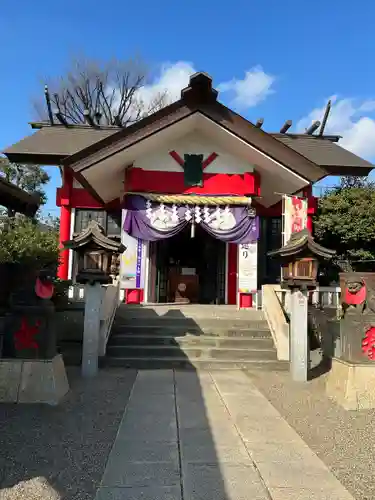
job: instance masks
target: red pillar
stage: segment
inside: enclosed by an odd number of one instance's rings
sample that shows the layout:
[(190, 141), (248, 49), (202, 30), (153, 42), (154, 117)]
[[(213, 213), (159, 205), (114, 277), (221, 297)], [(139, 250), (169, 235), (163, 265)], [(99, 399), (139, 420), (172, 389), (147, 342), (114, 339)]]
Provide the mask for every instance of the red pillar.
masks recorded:
[(228, 276), (227, 274), (228, 286), (228, 304), (236, 305), (237, 299), (237, 262), (238, 258), (237, 255), (238, 249), (238, 245), (233, 243), (229, 243), (228, 248), (228, 266), (227, 270)]
[(312, 235), (313, 232), (313, 222), (312, 215), (309, 215), (308, 213), (307, 220), (307, 228)]
[[(64, 167), (63, 178), (63, 183), (61, 193), (60, 225), (59, 240), (61, 249), (62, 247), (62, 243), (70, 239), (71, 219), (71, 193), (73, 185), (73, 179), (71, 171)], [(60, 257), (60, 261), (58, 271), (58, 277), (63, 280), (67, 280), (69, 272), (69, 250), (61, 250)]]

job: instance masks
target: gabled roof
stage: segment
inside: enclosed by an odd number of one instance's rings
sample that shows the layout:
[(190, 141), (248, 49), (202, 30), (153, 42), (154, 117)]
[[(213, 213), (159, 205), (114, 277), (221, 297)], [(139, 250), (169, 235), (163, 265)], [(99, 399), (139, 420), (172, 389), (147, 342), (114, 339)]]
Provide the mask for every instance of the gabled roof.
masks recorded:
[(71, 126), (34, 124), (35, 128), (42, 127), (33, 135), (6, 149), (4, 153), (12, 161), (56, 165), (70, 165), (78, 175), (93, 164), (130, 147), (178, 123), (195, 114), (199, 114), (207, 118), (240, 139), (267, 155), (310, 182), (314, 182), (328, 175), (367, 175), (374, 166), (332, 142), (331, 138), (316, 136), (285, 134), (274, 134), (268, 133), (217, 101), (217, 91), (213, 89), (211, 77), (204, 73), (197, 73), (191, 77), (189, 86), (181, 91), (181, 99), (126, 128), (107, 127)]
[(34, 195), (30, 194), (11, 183), (0, 177), (0, 205), (15, 211), (31, 217), (35, 215), (40, 205), (40, 197), (34, 193)]

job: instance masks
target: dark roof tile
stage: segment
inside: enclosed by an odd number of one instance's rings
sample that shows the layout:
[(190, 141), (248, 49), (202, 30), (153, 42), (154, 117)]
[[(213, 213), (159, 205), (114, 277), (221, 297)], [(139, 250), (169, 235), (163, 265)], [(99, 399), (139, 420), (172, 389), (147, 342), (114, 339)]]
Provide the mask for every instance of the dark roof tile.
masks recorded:
[(11, 183), (0, 177), (0, 205), (20, 213), (30, 216), (34, 216), (38, 209), (40, 204), (40, 197), (35, 194), (30, 194)]
[(274, 137), (318, 165), (325, 167), (352, 167), (368, 169), (372, 169), (374, 166), (369, 162), (363, 159), (329, 140), (316, 136), (294, 136), (294, 137), (287, 134), (274, 134)]
[(83, 127), (65, 127), (61, 125), (45, 126), (33, 134), (26, 137), (17, 143), (7, 148), (4, 152), (11, 161), (18, 161), (22, 156), (37, 155), (41, 157), (45, 157), (49, 164), (48, 157), (55, 157), (52, 164), (56, 164), (56, 160), (60, 160), (77, 152), (115, 133), (119, 129), (106, 129)]

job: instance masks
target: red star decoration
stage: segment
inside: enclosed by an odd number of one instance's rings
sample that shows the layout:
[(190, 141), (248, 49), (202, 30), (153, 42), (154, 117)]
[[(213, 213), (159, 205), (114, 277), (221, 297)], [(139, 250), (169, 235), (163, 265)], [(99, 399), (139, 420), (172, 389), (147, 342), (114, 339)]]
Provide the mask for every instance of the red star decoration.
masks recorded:
[(38, 344), (34, 338), (35, 335), (39, 332), (39, 328), (41, 323), (38, 319), (34, 326), (29, 326), (25, 318), (22, 318), (21, 322), (21, 326), (19, 330), (14, 334), (15, 343), (15, 347), (17, 350), (35, 348), (33, 349), (38, 349)]
[(369, 359), (374, 360), (375, 358), (375, 327), (371, 327), (365, 332), (365, 336), (362, 341), (362, 350), (364, 354), (368, 356)]

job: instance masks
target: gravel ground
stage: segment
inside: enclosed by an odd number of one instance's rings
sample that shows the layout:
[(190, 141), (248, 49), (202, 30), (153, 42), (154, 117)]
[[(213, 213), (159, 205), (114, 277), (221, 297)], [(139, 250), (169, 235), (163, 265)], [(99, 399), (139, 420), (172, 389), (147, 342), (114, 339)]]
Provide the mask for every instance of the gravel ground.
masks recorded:
[(304, 384), (295, 383), (291, 380), (288, 372), (253, 372), (248, 374), (257, 387), (268, 399), (287, 421), (300, 435), (310, 447), (332, 471), (357, 500), (375, 500), (375, 480), (373, 472), (375, 465), (375, 445), (374, 434), (375, 410), (356, 412), (348, 412), (325, 396), (325, 375)]
[(89, 381), (81, 379), (78, 369), (72, 369), (68, 371), (71, 390), (62, 404), (56, 407), (0, 404), (0, 500), (14, 500), (18, 499), (37, 500), (92, 500), (103, 473), (108, 456), (115, 438), (120, 421), (137, 373), (132, 370), (111, 370), (101, 371), (98, 377)]
[[(136, 375), (135, 371), (118, 369), (102, 371), (94, 381), (81, 380), (78, 369), (68, 370), (71, 390), (64, 403), (57, 407), (18, 405), (0, 405), (0, 500), (92, 500), (99, 483)], [(326, 397), (324, 388), (325, 375), (304, 384), (292, 383), (288, 372), (253, 372), (248, 374), (255, 384), (288, 422), (327, 465), (357, 500), (375, 500), (375, 480), (373, 476), (375, 461), (375, 441), (373, 437), (373, 423), (375, 419), (375, 411), (347, 412)]]

